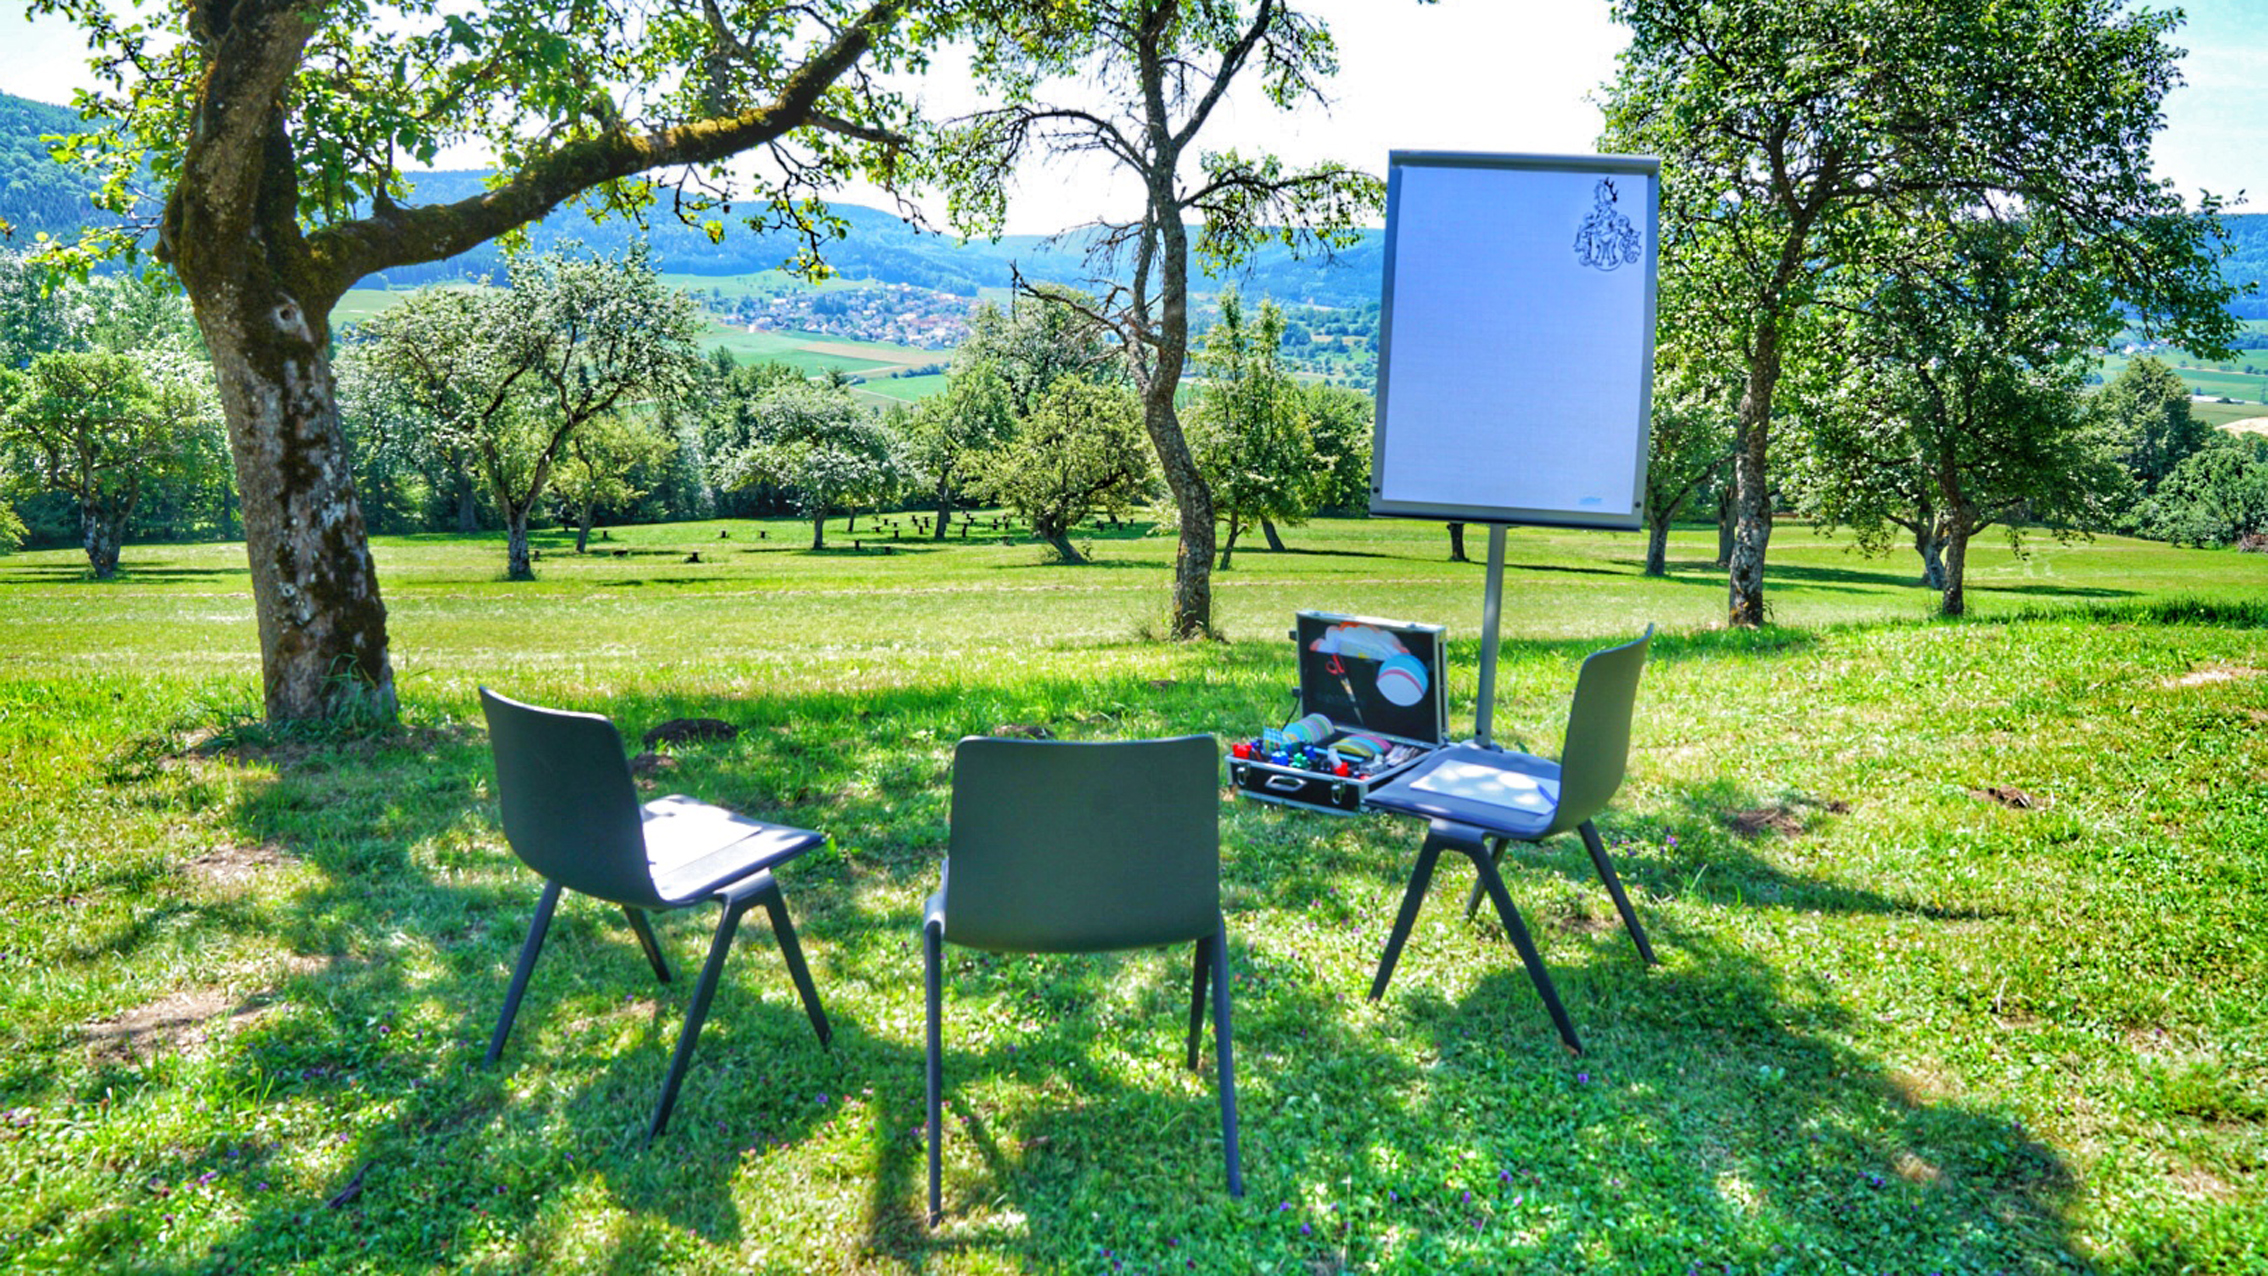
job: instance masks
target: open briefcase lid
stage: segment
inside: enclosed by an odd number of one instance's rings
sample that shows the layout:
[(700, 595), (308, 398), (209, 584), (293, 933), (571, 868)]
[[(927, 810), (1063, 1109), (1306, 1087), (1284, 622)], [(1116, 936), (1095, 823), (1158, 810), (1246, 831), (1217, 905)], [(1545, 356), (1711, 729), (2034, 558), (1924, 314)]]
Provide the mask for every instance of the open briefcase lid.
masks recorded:
[(1370, 732), (1406, 742), (1438, 747), (1445, 739), (1445, 695), (1443, 687), (1443, 627), (1323, 612), (1297, 612), (1293, 639), (1297, 645), (1302, 713), (1321, 713), (1342, 729)]

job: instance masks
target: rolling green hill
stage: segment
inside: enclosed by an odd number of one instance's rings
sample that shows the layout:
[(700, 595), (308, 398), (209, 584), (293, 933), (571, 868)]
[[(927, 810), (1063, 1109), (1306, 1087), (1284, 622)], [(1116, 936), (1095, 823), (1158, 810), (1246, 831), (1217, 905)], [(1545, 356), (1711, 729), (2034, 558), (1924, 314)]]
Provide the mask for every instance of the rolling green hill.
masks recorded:
[[(1068, 236), (1059, 242), (1031, 235), (972, 241), (916, 230), (889, 212), (844, 203), (834, 209), (849, 225), (848, 235), (825, 250), (830, 265), (847, 277), (913, 285), (971, 297), (1010, 285), (1012, 263), (1029, 278), (1075, 283), (1087, 277), (1084, 236)], [(77, 130), (75, 112), (0, 93), (0, 218), (18, 224), (20, 241), (36, 230), (62, 234), (97, 214), (85, 197), (94, 183), (49, 159), (40, 136)], [(1286, 303), (1347, 308), (1375, 300), (1380, 282), (1380, 234), (1375, 232), (1333, 261), (1296, 260), (1279, 247), (1265, 248), (1236, 280), (1248, 293), (1266, 293)], [(776, 268), (800, 247), (797, 237), (784, 233), (756, 233), (730, 220), (721, 243), (670, 215), (664, 204), (644, 232), (666, 272), (706, 276), (744, 276)], [(619, 219), (596, 225), (581, 210), (560, 209), (535, 228), (531, 237), (540, 249), (574, 240), (602, 250), (619, 251), (642, 232), (636, 225)], [(364, 281), (368, 287), (407, 286), (501, 273), (502, 250), (488, 243), (449, 260), (384, 271)], [(483, 188), (484, 172), (439, 171), (415, 175), (414, 202), (449, 202), (476, 194)]]

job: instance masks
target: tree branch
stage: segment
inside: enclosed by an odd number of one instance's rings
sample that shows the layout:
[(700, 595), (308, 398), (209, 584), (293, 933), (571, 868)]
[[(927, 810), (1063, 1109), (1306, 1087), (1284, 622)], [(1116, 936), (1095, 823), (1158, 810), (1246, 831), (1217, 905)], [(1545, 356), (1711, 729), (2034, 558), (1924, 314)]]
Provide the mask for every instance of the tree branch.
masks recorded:
[(799, 127), (827, 127), (817, 105), (829, 87), (870, 51), (876, 37), (896, 22), (911, 0), (879, 0), (792, 75), (770, 105), (640, 133), (618, 126), (594, 136), (572, 141), (530, 163), (498, 188), (451, 204), (397, 208), (326, 228), (308, 238), (331, 301), (355, 280), (386, 268), (446, 258), (542, 217), (578, 193), (605, 182), (664, 167), (713, 163), (774, 140)]

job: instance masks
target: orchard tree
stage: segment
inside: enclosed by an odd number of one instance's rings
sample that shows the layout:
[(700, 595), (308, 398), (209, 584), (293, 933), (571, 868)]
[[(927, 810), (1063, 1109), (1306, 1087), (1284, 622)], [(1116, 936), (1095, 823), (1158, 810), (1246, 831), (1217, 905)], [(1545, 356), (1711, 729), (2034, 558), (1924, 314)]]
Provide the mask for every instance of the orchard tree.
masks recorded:
[(1061, 285), (1037, 283), (1013, 298), (1007, 310), (991, 302), (979, 304), (970, 317), (970, 336), (955, 353), (951, 375), (958, 376), (984, 369), (998, 378), (1006, 392), (1006, 409), (1015, 417), (1030, 415), (1053, 384), (1067, 377), (1093, 382), (1117, 381), (1124, 376), (1124, 363), (1108, 328), (1090, 319), (1096, 303), (1087, 295)]
[(1014, 435), (1015, 421), (1010, 386), (994, 362), (980, 358), (966, 359), (957, 354), (945, 392), (925, 398), (906, 415), (903, 428), (907, 463), (926, 491), (935, 512), (934, 539), (944, 540), (951, 516), (981, 478), (987, 458)]
[(1246, 322), (1238, 295), (1232, 290), (1221, 294), (1219, 320), (1206, 334), (1203, 357), (1208, 376), (1199, 389), (1189, 428), (1193, 455), (1228, 530), (1220, 549), (1219, 570), (1229, 570), (1238, 536), (1245, 526), (1277, 520), (1296, 523), (1305, 519), (1319, 502), (1325, 470), (1303, 412), (1296, 381), (1283, 366), (1278, 352), (1284, 323), (1280, 310), (1263, 300), (1257, 322)]
[(897, 444), (875, 413), (854, 403), (845, 389), (799, 383), (778, 385), (754, 404), (748, 435), (739, 445), (712, 456), (712, 479), (721, 488), (738, 489), (769, 481), (790, 491), (799, 512), (813, 521), (812, 550), (824, 550), (824, 521), (831, 512), (874, 504), (902, 482), (903, 468)]
[(807, 388), (811, 383), (805, 372), (785, 363), (769, 360), (743, 364), (722, 349), (714, 351), (696, 374), (694, 386), (681, 406), (690, 418), (700, 479), (719, 497), (719, 512), (731, 516), (753, 515), (779, 504), (786, 494), (767, 474), (753, 471), (736, 477), (736, 484), (718, 487), (722, 460), (757, 446), (766, 397), (782, 388)]
[(50, 295), (52, 276), (33, 262), (28, 252), (0, 252), (0, 369), (21, 369), (37, 354), (70, 346), (63, 308), (55, 304)]
[(2193, 415), (2189, 390), (2172, 368), (2156, 357), (2146, 356), (2132, 359), (2117, 377), (2097, 394), (2096, 400), (2120, 448), (2121, 458), (2146, 497), (2184, 460), (2207, 443), (2212, 429)]
[(2142, 534), (2184, 544), (2214, 547), (2268, 535), (2268, 438), (2249, 435), (2217, 437), (2179, 462), (2137, 510)]
[[(68, 249), (77, 264), (142, 245), (168, 265), (187, 290), (217, 373), (242, 502), (269, 718), (280, 721), (393, 708), (396, 696), (383, 607), (340, 423), (328, 351), (332, 305), (370, 273), (448, 257), (533, 222), (569, 200), (635, 213), (655, 196), (640, 174), (660, 173), (675, 184), (677, 210), (696, 219), (727, 209), (736, 190), (723, 162), (762, 148), (783, 176), (753, 198), (816, 245), (832, 225), (797, 198), (853, 166), (887, 183), (907, 110), (869, 74), (905, 69), (918, 59), (915, 41), (950, 38), (983, 0), (717, 0), (660, 7), (609, 0), (553, 5), (436, 6), (421, 0), (210, 0), (121, 13), (103, 0), (31, 0), (32, 12), (61, 14), (86, 31), (105, 88), (77, 102), (96, 129), (66, 149), (105, 172), (104, 202), (134, 220)], [(487, 147), (497, 170), (487, 191), (450, 204), (415, 204), (402, 170), (462, 143)], [(134, 205), (134, 188), (147, 179), (163, 192), (155, 217)]]
[(2059, 540), (2107, 523), (2130, 486), (2097, 415), (2089, 411), (2080, 390), (2103, 341), (2121, 322), (2111, 289), (2036, 225), (1980, 219), (1957, 225), (1946, 241), (1919, 240), (1911, 258), (1873, 281), (1847, 275), (1833, 286), (1840, 302), (1833, 340), (1853, 364), (1811, 411), (1807, 463), (1817, 470), (1816, 503), (1824, 518), (1853, 527), (1863, 543), (1881, 544), (1889, 525), (1928, 529), (1923, 552), (1942, 546), (1941, 615), (1965, 613), (1965, 560), (1971, 538), (1997, 524), (2019, 552), (2026, 523), (2044, 523)]
[(623, 260), (550, 254), (512, 262), (503, 330), (492, 335), (500, 367), (524, 369), (526, 431), (514, 435), (495, 431), (483, 437), (479, 457), (492, 483), (508, 529), (508, 573), (514, 580), (531, 577), (527, 525), (554, 467), (576, 433), (594, 421), (634, 406), (654, 406), (678, 397), (691, 385), (698, 362), (692, 342), (702, 325), (699, 308), (689, 296), (662, 284), (643, 247), (634, 247)]
[(597, 509), (623, 509), (646, 494), (636, 483), (641, 471), (664, 463), (675, 450), (675, 442), (650, 412), (618, 412), (596, 417), (569, 435), (552, 471), (550, 488), (567, 511), (576, 530), (575, 553), (586, 553)]
[(975, 114), (946, 148), (941, 162), (960, 217), (977, 224), (1000, 224), (1005, 185), (1018, 160), (1031, 153), (1100, 155), (1140, 183), (1144, 203), (1136, 216), (1098, 222), (1094, 264), (1118, 263), (1125, 282), (1110, 285), (1084, 313), (1116, 335), (1142, 404), (1142, 424), (1178, 513), (1179, 537), (1168, 630), (1182, 640), (1210, 632), (1216, 509), (1181, 426), (1176, 400), (1190, 349), (1189, 298), (1192, 257), (1213, 268), (1234, 264), (1271, 237), (1296, 250), (1350, 244), (1356, 221), (1379, 206), (1383, 186), (1373, 177), (1332, 163), (1294, 172), (1272, 155), (1200, 150), (1199, 139), (1234, 83), (1249, 77), (1278, 110), (1323, 103), (1322, 82), (1337, 71), (1336, 49), (1323, 25), (1275, 0), (1095, 0), (1081, 5), (1054, 5), (976, 32), (976, 72), (1005, 96), (1006, 105)]
[(1142, 438), (1142, 407), (1138, 398), (1124, 387), (1068, 378), (1057, 381), (1020, 425), (1012, 440), (994, 452), (985, 467), (983, 490), (988, 498), (1010, 508), (1051, 545), (1061, 562), (1075, 564), (1085, 561), (1069, 537), (1073, 529), (1095, 514), (1119, 515), (1150, 496), (1153, 471)]
[(1771, 528), (1769, 446), (1780, 382), (1790, 363), (1813, 357), (1798, 339), (1801, 321), (1835, 271), (1866, 264), (1889, 238), (1933, 231), (1980, 210), (2024, 220), (2084, 258), (2144, 326), (2178, 333), (2186, 346), (2219, 353), (2234, 329), (2213, 252), (2221, 237), (2211, 197), (2197, 216), (2150, 174), (2149, 144), (2162, 123), (2161, 101), (2180, 78), (2169, 36), (2179, 15), (2125, 8), (2116, 0), (2011, 0), (1997, 4), (1895, 4), (1874, 0), (1614, 0), (1613, 13), (1632, 33), (1606, 97), (1606, 149), (1659, 155), (1663, 161), (1661, 262), (1666, 288), (1696, 310), (1685, 324), (1741, 373), (1734, 456), (1736, 520), (1727, 613), (1737, 626), (1765, 622), (1764, 563)]
[(1301, 405), (1323, 467), (1316, 502), (1317, 510), (1359, 514), (1367, 514), (1370, 491), (1374, 405), (1371, 396), (1358, 390), (1317, 382), (1299, 387)]
[(1641, 513), (1648, 533), (1642, 574), (1652, 577), (1667, 576), (1667, 542), (1672, 523), (1731, 461), (1730, 399), (1722, 385), (1678, 376), (1665, 365), (1657, 367), (1648, 442), (1649, 454)]
[(126, 531), (142, 495), (162, 482), (207, 482), (219, 472), (218, 415), (206, 367), (182, 352), (54, 351), (37, 356), (23, 373), (0, 371), (0, 447), (20, 458), (24, 476), (44, 489), (66, 493), (77, 503), (85, 552), (96, 579), (115, 576)]
[(478, 440), (510, 425), (519, 406), (518, 388), (527, 371), (525, 363), (504, 357), (499, 340), (512, 326), (509, 301), (501, 290), (486, 287), (436, 286), (424, 288), (361, 324), (338, 343), (334, 377), (344, 425), (353, 431), (357, 467), (413, 468), (422, 472), (452, 509), (453, 529), (462, 534), (478, 531), (478, 496), (484, 480)]

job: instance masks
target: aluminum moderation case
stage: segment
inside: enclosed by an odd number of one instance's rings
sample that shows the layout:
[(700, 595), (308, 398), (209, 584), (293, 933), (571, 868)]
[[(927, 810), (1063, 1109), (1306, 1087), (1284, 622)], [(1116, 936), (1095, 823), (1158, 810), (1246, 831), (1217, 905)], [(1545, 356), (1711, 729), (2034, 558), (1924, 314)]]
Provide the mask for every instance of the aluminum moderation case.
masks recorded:
[(1376, 736), (1409, 751), (1393, 763), (1348, 776), (1272, 762), (1259, 757), (1229, 759), (1230, 776), (1240, 797), (1350, 816), (1362, 810), (1370, 790), (1439, 748), (1446, 740), (1442, 626), (1304, 610), (1296, 614), (1292, 637), (1298, 652), (1299, 717), (1320, 713), (1332, 723), (1325, 745), (1355, 732)]

